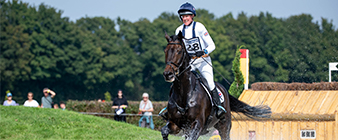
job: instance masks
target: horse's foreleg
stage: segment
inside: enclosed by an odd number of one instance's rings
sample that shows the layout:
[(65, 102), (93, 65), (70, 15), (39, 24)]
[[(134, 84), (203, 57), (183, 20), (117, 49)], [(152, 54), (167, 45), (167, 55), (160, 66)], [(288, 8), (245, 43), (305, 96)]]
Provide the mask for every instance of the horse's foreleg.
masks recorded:
[(197, 120), (192, 124), (191, 130), (188, 137), (187, 136), (186, 140), (197, 140), (199, 138), (201, 130), (202, 130), (202, 126), (200, 122)]
[(171, 122), (168, 122), (163, 128), (162, 126), (161, 132), (163, 140), (168, 140), (168, 135), (171, 134), (175, 134), (179, 133), (180, 129), (177, 125)]
[(170, 130), (168, 126), (168, 122), (166, 126), (165, 124), (165, 126), (161, 128), (161, 132), (163, 140), (168, 140), (168, 137)]

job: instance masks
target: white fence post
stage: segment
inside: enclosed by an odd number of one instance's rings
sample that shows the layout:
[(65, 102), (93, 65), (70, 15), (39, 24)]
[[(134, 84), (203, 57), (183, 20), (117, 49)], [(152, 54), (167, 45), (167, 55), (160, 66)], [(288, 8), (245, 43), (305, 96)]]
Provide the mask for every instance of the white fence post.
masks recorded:
[(329, 82), (331, 82), (331, 71), (338, 71), (338, 62), (331, 62), (333, 63), (329, 63)]

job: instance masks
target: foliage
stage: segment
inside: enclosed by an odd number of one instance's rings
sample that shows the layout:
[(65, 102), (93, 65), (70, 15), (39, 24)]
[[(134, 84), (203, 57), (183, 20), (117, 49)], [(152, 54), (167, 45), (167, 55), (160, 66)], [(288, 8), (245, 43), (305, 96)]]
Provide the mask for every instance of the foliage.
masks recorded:
[(105, 97), (105, 101), (110, 102), (112, 97), (111, 96), (111, 95), (108, 91), (104, 93)]
[(244, 80), (243, 75), (240, 69), (240, 58), (241, 54), (240, 49), (244, 47), (243, 45), (241, 46), (237, 46), (236, 55), (233, 61), (233, 63), (232, 70), (235, 78), (234, 79), (233, 83), (231, 85), (229, 90), (229, 94), (230, 94), (235, 97), (238, 98), (242, 92), (244, 88)]
[[(16, 0), (8, 1), (0, 0), (0, 44), (1, 48), (0, 55), (0, 72), (1, 84), (0, 99), (7, 90), (11, 90), (15, 101), (21, 104), (25, 101), (28, 92), (34, 92), (34, 98), (40, 102), (42, 88), (49, 87), (58, 94), (52, 101), (57, 102), (71, 99), (76, 100), (93, 100), (104, 98), (104, 94), (96, 94), (105, 92), (114, 93), (119, 89), (123, 89), (126, 99), (131, 100), (141, 100), (141, 93), (148, 92), (151, 100), (158, 101), (168, 100), (168, 95), (171, 84), (164, 81), (162, 74), (165, 65), (163, 51), (167, 43), (164, 37), (164, 31), (174, 34), (175, 29), (182, 23), (175, 13), (162, 12), (153, 22), (143, 18), (136, 22), (132, 22), (119, 18), (114, 20), (103, 17), (83, 17), (74, 22), (67, 17), (62, 16), (63, 12), (45, 4), (34, 6), (24, 2)], [(338, 61), (338, 32), (330, 21), (323, 18), (321, 24), (312, 22), (312, 16), (305, 14), (291, 16), (287, 18), (275, 18), (269, 13), (262, 13), (248, 17), (244, 12), (238, 14), (236, 20), (231, 12), (218, 18), (205, 9), (197, 9), (198, 16), (194, 19), (204, 24), (215, 43), (217, 49), (210, 54), (213, 60), (213, 67), (229, 80), (234, 78), (231, 69), (237, 47), (243, 45), (250, 50), (250, 83), (261, 82), (303, 82), (307, 83), (324, 81), (328, 80), (327, 70), (329, 62)], [(227, 86), (220, 75), (215, 74), (215, 81)]]
[(11, 92), (8, 90), (6, 92), (5, 98), (3, 99), (8, 100), (7, 98), (7, 94)]
[(322, 90), (338, 90), (338, 82), (329, 82), (311, 83), (297, 83), (295, 82), (291, 83), (287, 83), (269, 82), (258, 82), (251, 85), (252, 86), (252, 90), (257, 90), (259, 91), (266, 90), (264, 91), (269, 90), (281, 91), (285, 90), (289, 91), (294, 90), (311, 91)]

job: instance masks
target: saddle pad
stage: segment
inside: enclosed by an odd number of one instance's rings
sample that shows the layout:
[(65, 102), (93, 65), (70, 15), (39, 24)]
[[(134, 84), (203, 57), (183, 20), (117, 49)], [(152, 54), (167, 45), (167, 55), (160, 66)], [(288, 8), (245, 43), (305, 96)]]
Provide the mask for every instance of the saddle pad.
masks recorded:
[[(203, 87), (207, 93), (211, 101), (212, 101), (212, 97), (208, 86), (207, 83), (206, 79), (198, 73), (195, 71), (191, 71), (196, 77)], [(224, 97), (223, 94), (217, 87), (216, 85), (216, 87), (217, 91), (220, 98), (221, 103), (225, 102), (224, 101)], [(212, 104), (213, 106), (213, 101)]]
[[(224, 98), (223, 93), (217, 88), (219, 87), (216, 87), (220, 100), (221, 104), (222, 103), (224, 102)], [(211, 101), (211, 102), (213, 106), (212, 98), (211, 94), (207, 87), (201, 82), (202, 87), (206, 90), (204, 91), (207, 91), (207, 93)]]
[(217, 91), (220, 98), (221, 103), (225, 102), (224, 101), (224, 97), (222, 92), (217, 88)]

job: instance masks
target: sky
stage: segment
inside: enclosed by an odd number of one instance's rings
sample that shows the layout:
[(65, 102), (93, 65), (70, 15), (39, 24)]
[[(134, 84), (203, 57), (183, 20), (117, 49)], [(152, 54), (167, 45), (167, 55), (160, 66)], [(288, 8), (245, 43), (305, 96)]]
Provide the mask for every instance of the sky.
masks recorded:
[[(180, 5), (188, 1), (176, 0), (21, 0), (37, 7), (42, 3), (63, 11), (62, 17), (69, 17), (71, 21), (75, 21), (83, 17), (94, 17), (98, 16), (107, 17), (113, 20), (117, 19), (117, 17), (133, 22), (137, 21), (141, 18), (146, 18), (151, 21), (157, 18), (161, 13), (165, 12), (176, 13), (180, 6)], [(303, 13), (310, 14), (313, 18), (312, 22), (321, 24), (321, 17), (325, 18), (335, 26), (335, 29), (338, 29), (338, 0), (231, 0), (233, 1), (225, 0), (192, 0), (187, 2), (189, 2), (193, 4), (196, 9), (205, 9), (214, 14), (218, 18), (231, 12), (236, 19), (237, 15), (242, 12), (246, 13), (248, 17), (253, 15), (257, 16), (261, 12), (269, 12), (273, 17), (285, 19), (293, 15), (299, 15)]]

